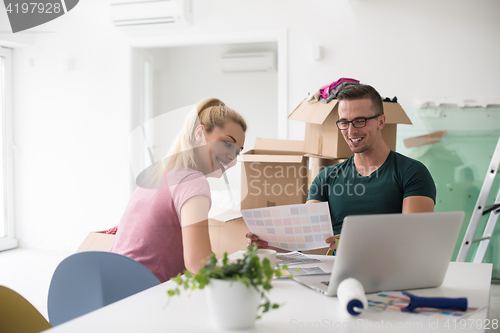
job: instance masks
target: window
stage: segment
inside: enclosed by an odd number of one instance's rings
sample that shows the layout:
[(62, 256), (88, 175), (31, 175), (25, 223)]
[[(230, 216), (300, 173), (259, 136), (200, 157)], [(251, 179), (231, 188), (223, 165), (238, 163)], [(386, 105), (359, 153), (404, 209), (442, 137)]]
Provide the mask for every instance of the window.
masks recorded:
[(12, 136), (12, 112), (11, 108), (12, 80), (12, 72), (11, 49), (0, 46), (0, 162), (0, 250), (6, 250), (17, 246), (17, 241), (14, 237), (13, 212), (13, 206), (12, 201), (13, 197), (12, 186), (13, 177), (12, 170), (13, 151)]

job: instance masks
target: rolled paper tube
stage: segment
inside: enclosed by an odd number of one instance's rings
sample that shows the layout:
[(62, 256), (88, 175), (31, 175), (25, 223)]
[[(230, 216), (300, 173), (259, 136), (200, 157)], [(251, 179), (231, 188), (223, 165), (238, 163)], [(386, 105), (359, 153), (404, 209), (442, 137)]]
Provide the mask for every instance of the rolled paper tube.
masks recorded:
[(357, 280), (353, 278), (349, 278), (342, 281), (339, 285), (337, 291), (337, 297), (342, 308), (346, 309), (349, 314), (354, 315), (359, 315), (361, 312), (356, 311), (355, 308), (360, 308), (367, 309), (368, 304), (364, 289), (361, 283)]

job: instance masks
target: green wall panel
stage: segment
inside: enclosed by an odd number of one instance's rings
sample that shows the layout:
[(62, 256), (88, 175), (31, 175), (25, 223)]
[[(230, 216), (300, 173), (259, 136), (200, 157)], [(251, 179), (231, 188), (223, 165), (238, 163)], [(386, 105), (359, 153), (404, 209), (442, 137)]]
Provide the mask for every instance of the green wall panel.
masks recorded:
[[(498, 116), (490, 116), (491, 110), (481, 109), (466, 111), (460, 110), (457, 114), (458, 120), (448, 116), (448, 125), (441, 119), (436, 120), (433, 127), (433, 119), (426, 119), (426, 130), (412, 128), (408, 133), (401, 135), (398, 131), (398, 140), (402, 141), (403, 137), (407, 137), (425, 134), (441, 130), (447, 130), (448, 134), (442, 135), (442, 142), (411, 148), (405, 148), (398, 142), (398, 151), (423, 163), (427, 166), (435, 181), (437, 190), (437, 200), (435, 208), (437, 212), (461, 210), (465, 212), (465, 219), (451, 260), (455, 260), (466, 231), (487, 171), (500, 136), (500, 122), (496, 122)], [(493, 263), (493, 279), (500, 280), (500, 219), (496, 226), (483, 262)], [(500, 187), (500, 175), (498, 172), (487, 203), (493, 204)], [(481, 220), (474, 239), (482, 236), (489, 215), (484, 215)], [(485, 126), (488, 130), (482, 131), (477, 130), (478, 125), (475, 121), (475, 115), (479, 115), (480, 121), (490, 120)], [(473, 243), (468, 255), (467, 261), (472, 261), (479, 243)], [(464, 117), (475, 123), (467, 128)], [(472, 132), (469, 127), (475, 127)]]

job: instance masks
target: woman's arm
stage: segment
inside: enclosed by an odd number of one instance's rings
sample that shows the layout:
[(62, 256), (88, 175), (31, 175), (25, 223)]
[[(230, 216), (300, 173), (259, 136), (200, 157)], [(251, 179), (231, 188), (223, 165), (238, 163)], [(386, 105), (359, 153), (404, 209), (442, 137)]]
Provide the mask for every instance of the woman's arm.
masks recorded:
[(181, 208), (181, 220), (183, 247), (184, 259), (185, 266), (187, 270), (193, 273), (198, 273), (199, 269), (203, 267), (208, 256), (212, 253), (208, 227), (208, 222), (209, 200), (206, 196), (194, 196), (186, 201)]

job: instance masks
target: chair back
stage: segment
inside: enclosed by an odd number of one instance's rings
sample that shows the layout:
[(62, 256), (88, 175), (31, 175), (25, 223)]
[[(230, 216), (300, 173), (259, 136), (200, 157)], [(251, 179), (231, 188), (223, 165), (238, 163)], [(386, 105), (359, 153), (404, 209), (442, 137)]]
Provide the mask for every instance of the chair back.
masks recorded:
[(22, 296), (11, 289), (4, 286), (0, 286), (0, 332), (33, 333), (37, 333), (53, 327), (38, 310), (28, 301)]
[(160, 282), (153, 273), (140, 263), (130, 258), (116, 253), (97, 251), (88, 251), (73, 254), (62, 261), (57, 267), (54, 273), (50, 284), (48, 296), (48, 311), (49, 319), (52, 325), (57, 325), (85, 314), (159, 284)]

